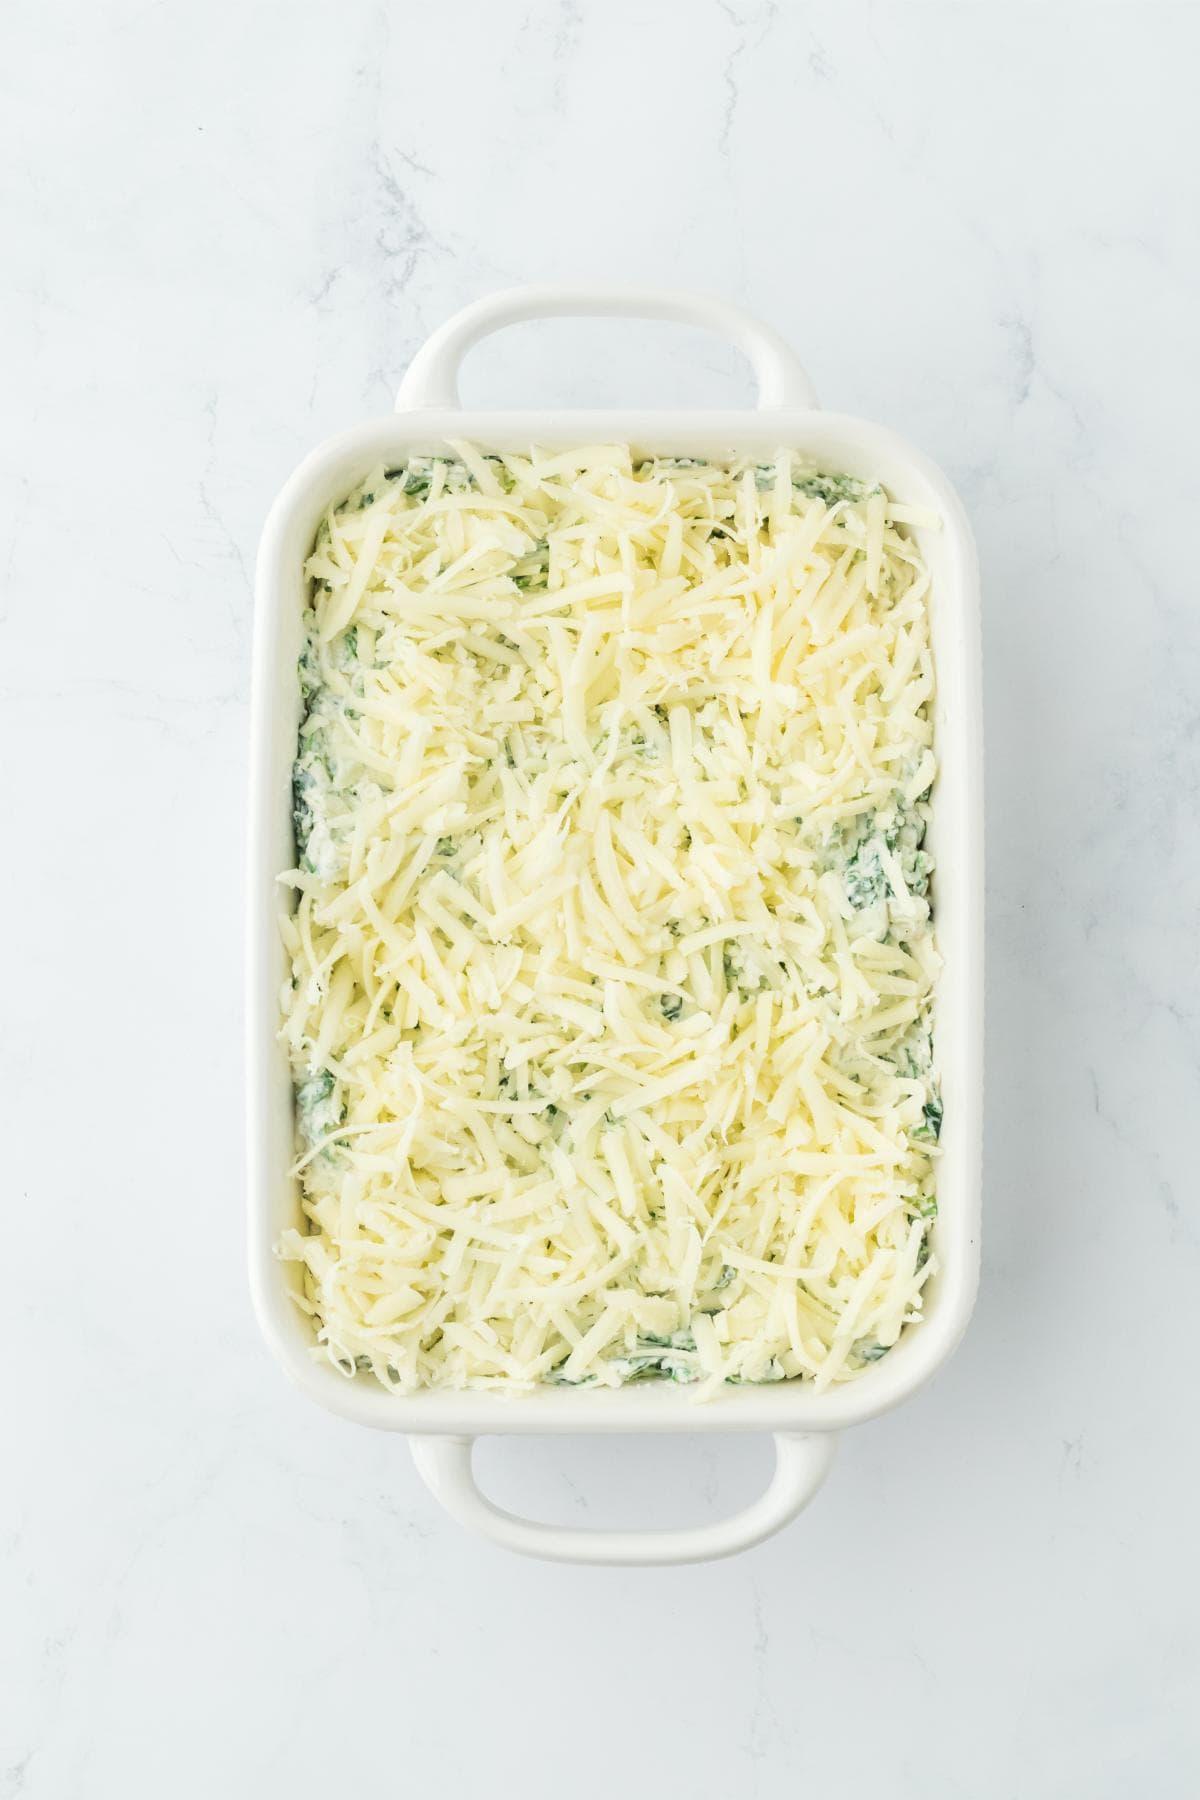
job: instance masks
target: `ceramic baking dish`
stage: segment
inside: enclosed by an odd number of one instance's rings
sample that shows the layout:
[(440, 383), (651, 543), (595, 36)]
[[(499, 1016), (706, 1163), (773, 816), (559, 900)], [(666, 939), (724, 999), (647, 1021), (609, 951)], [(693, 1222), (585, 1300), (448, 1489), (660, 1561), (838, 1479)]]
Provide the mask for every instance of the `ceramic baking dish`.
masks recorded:
[[(982, 1079), (982, 756), (978, 575), (970, 529), (954, 490), (935, 466), (891, 432), (859, 418), (820, 412), (807, 376), (783, 341), (769, 328), (717, 300), (667, 292), (522, 288), (493, 295), (464, 310), (434, 333), (414, 359), (398, 393), (395, 415), (363, 423), (327, 441), (304, 460), (282, 489), (265, 526), (257, 567), (251, 755), (248, 954), (249, 1255), (254, 1301), (264, 1336), (288, 1374), (311, 1398), (348, 1420), (410, 1435), (416, 1464), (431, 1490), (456, 1518), (512, 1549), (553, 1559), (606, 1563), (674, 1563), (728, 1555), (761, 1540), (802, 1510), (829, 1470), (836, 1433), (896, 1406), (931, 1376), (960, 1338), (972, 1307), (978, 1272)], [(286, 1053), (277, 1040), (279, 995), (286, 971), (277, 918), (291, 897), (275, 876), (294, 861), (291, 776), (300, 712), (297, 668), (305, 587), (303, 567), (322, 513), (378, 464), (445, 449), (447, 438), (467, 439), (489, 450), (621, 441), (641, 452), (721, 458), (742, 452), (769, 459), (780, 445), (804, 452), (826, 468), (879, 479), (898, 500), (936, 511), (943, 528), (917, 533), (932, 575), (931, 626), (937, 678), (934, 712), (939, 763), (928, 842), (936, 858), (935, 925), (944, 967), (935, 1004), (935, 1053), (946, 1106), (934, 1243), (940, 1268), (926, 1289), (926, 1319), (856, 1380), (818, 1394), (800, 1381), (730, 1387), (705, 1404), (694, 1404), (686, 1387), (651, 1382), (611, 1391), (549, 1386), (525, 1396), (433, 1392), (398, 1398), (368, 1379), (347, 1379), (312, 1352), (311, 1326), (289, 1296), (300, 1269), (277, 1260), (273, 1248), (283, 1228), (301, 1221), (297, 1184), (288, 1174), (294, 1155), (292, 1087)], [(571, 1529), (516, 1518), (494, 1506), (473, 1482), (471, 1450), (477, 1434), (771, 1432), (775, 1435), (776, 1468), (764, 1496), (731, 1519), (673, 1531), (611, 1532)], [(564, 315), (618, 315), (703, 326), (729, 337), (748, 357), (758, 382), (757, 411), (473, 412), (460, 409), (456, 382), (461, 357), (482, 335), (521, 320)]]

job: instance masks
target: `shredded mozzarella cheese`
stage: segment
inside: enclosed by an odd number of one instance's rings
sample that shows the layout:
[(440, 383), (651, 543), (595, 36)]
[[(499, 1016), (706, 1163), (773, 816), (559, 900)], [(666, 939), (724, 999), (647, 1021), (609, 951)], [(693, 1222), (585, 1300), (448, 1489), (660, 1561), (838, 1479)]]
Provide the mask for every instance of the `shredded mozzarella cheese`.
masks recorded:
[(296, 768), (297, 906), (283, 926), (291, 962), (282, 1030), (295, 1068), (305, 1229), (285, 1232), (280, 1254), (300, 1263), (319, 1353), (399, 1390), (675, 1378), (705, 1396), (725, 1381), (850, 1379), (896, 1343), (935, 1264), (929, 1245), (940, 1107), (929, 1044), (935, 976), (923, 838), (934, 772), (926, 570), (905, 525), (918, 521), (877, 487), (817, 472), (786, 450), (769, 466), (636, 459), (620, 444), (495, 458), (465, 446), (373, 475), (325, 517), (306, 570), (312, 585), (301, 677), (305, 703)]

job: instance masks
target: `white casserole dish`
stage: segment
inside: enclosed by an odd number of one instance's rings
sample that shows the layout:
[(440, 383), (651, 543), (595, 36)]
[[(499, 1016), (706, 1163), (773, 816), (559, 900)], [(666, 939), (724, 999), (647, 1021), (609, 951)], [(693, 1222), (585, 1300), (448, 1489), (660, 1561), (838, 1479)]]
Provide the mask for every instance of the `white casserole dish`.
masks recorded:
[[(458, 314), (429, 338), (401, 383), (396, 415), (368, 421), (327, 441), (301, 464), (281, 491), (265, 526), (257, 566), (249, 815), (248, 1022), (249, 1258), (255, 1307), (265, 1338), (287, 1373), (313, 1400), (357, 1423), (409, 1433), (420, 1474), (454, 1517), (510, 1548), (553, 1559), (599, 1563), (675, 1563), (729, 1555), (761, 1540), (802, 1510), (828, 1471), (837, 1432), (892, 1408), (927, 1380), (958, 1343), (972, 1308), (978, 1276), (982, 1086), (982, 757), (978, 574), (971, 532), (957, 496), (939, 469), (888, 430), (857, 418), (819, 412), (807, 375), (773, 331), (721, 302), (683, 294), (600, 289), (522, 288), (493, 295)], [(945, 1107), (934, 1245), (940, 1268), (926, 1288), (925, 1320), (857, 1379), (818, 1394), (797, 1381), (729, 1388), (701, 1406), (674, 1384), (643, 1384), (613, 1391), (548, 1387), (524, 1396), (430, 1391), (402, 1399), (367, 1379), (349, 1380), (313, 1353), (310, 1326), (289, 1295), (301, 1272), (273, 1254), (281, 1230), (301, 1221), (298, 1186), (288, 1172), (294, 1157), (293, 1094), (287, 1054), (278, 1041), (279, 997), (286, 968), (277, 922), (291, 895), (275, 878), (294, 861), (291, 783), (301, 705), (297, 676), (305, 587), (303, 567), (322, 513), (380, 462), (445, 450), (447, 438), (468, 439), (487, 450), (619, 440), (645, 452), (717, 458), (794, 448), (828, 468), (880, 480), (898, 500), (937, 512), (943, 529), (916, 533), (932, 575), (931, 630), (938, 683), (933, 706), (939, 764), (928, 843), (935, 857), (935, 930), (944, 965), (936, 1002), (935, 1049)], [(714, 1524), (665, 1532), (609, 1532), (569, 1529), (517, 1518), (493, 1506), (474, 1485), (470, 1451), (479, 1433), (774, 1432), (777, 1468), (765, 1494), (744, 1512)], [(720, 331), (746, 353), (758, 379), (756, 412), (471, 412), (459, 410), (456, 376), (464, 352), (486, 333), (525, 318), (612, 315), (675, 320)]]

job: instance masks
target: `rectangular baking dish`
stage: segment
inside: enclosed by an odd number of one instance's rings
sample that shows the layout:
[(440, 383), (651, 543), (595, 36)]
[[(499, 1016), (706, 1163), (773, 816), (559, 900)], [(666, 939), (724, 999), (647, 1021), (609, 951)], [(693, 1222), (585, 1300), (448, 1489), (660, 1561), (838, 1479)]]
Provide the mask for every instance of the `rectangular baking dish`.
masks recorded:
[[(825, 1477), (837, 1434), (906, 1400), (946, 1360), (965, 1328), (975, 1297), (979, 1258), (983, 962), (982, 747), (978, 572), (970, 528), (955, 492), (936, 466), (890, 431), (861, 419), (819, 411), (805, 372), (775, 332), (722, 302), (686, 294), (605, 289), (521, 288), (490, 296), (449, 320), (418, 352), (399, 391), (396, 415), (367, 421), (327, 441), (300, 464), (276, 500), (264, 529), (257, 566), (249, 806), (247, 1004), (249, 1255), (254, 1306), (266, 1341), (290, 1377), (317, 1403), (356, 1423), (409, 1434), (420, 1473), (453, 1516), (511, 1548), (560, 1561), (679, 1563), (730, 1554), (764, 1538), (802, 1509)], [(291, 782), (301, 704), (296, 672), (305, 595), (303, 567), (322, 513), (378, 464), (445, 450), (453, 437), (496, 451), (617, 440), (640, 452), (722, 458), (744, 453), (769, 459), (781, 445), (805, 453), (823, 467), (880, 480), (897, 500), (936, 512), (942, 528), (916, 533), (932, 574), (931, 629), (937, 684), (933, 707), (939, 767), (928, 842), (935, 857), (934, 923), (944, 967), (935, 1002), (935, 1054), (945, 1105), (934, 1246), (940, 1267), (926, 1288), (925, 1320), (856, 1380), (818, 1394), (798, 1381), (730, 1387), (700, 1406), (686, 1387), (652, 1383), (609, 1391), (549, 1386), (525, 1396), (430, 1392), (399, 1398), (368, 1380), (350, 1380), (314, 1354), (309, 1322), (289, 1295), (301, 1274), (273, 1253), (282, 1229), (302, 1222), (294, 1160), (293, 1094), (287, 1055), (278, 1040), (279, 998), (286, 971), (278, 918), (292, 897), (276, 876), (294, 863)], [(664, 1532), (579, 1531), (518, 1519), (492, 1505), (474, 1484), (470, 1447), (479, 1434), (734, 1432), (774, 1432), (777, 1467), (766, 1493), (746, 1511), (715, 1524)], [(472, 412), (459, 409), (456, 377), (462, 356), (481, 336), (519, 320), (563, 315), (654, 317), (717, 330), (744, 350), (758, 378), (758, 410), (713, 412)]]

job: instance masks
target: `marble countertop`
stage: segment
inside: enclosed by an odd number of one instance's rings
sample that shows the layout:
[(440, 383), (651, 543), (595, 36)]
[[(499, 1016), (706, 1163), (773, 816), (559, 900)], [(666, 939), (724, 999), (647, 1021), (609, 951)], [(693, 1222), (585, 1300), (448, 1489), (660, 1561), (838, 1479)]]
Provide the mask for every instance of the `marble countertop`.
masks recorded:
[[(163, 4), (11, 8), (0, 28), (6, 202), (0, 539), (6, 882), (3, 1484), (0, 1488), (0, 1800), (142, 1800), (345, 1793), (681, 1794), (765, 1800), (811, 1791), (912, 1800), (1189, 1800), (1200, 1788), (1195, 1553), (1200, 1013), (1200, 617), (1195, 588), (1200, 9), (1146, 5), (828, 7), (607, 0), (607, 5)], [(438, 1512), (399, 1441), (326, 1418), (286, 1385), (259, 1343), (244, 1282), (240, 934), (251, 571), (260, 520), (289, 467), (326, 433), (385, 408), (416, 344), (460, 303), (511, 281), (595, 278), (711, 288), (763, 314), (796, 344), (827, 404), (892, 424), (948, 469), (975, 521), (985, 582), (990, 882), (985, 1274), (975, 1324), (944, 1374), (903, 1410), (850, 1435), (823, 1495), (783, 1536), (726, 1565), (604, 1573), (517, 1561), (468, 1537)], [(764, 1442), (490, 1442), (479, 1459), (492, 1492), (515, 1507), (578, 1521), (658, 1524), (713, 1517), (751, 1498), (770, 1463)], [(470, 362), (466, 391), (480, 403), (744, 403), (747, 373), (716, 340), (663, 327), (560, 323), (495, 339)]]

